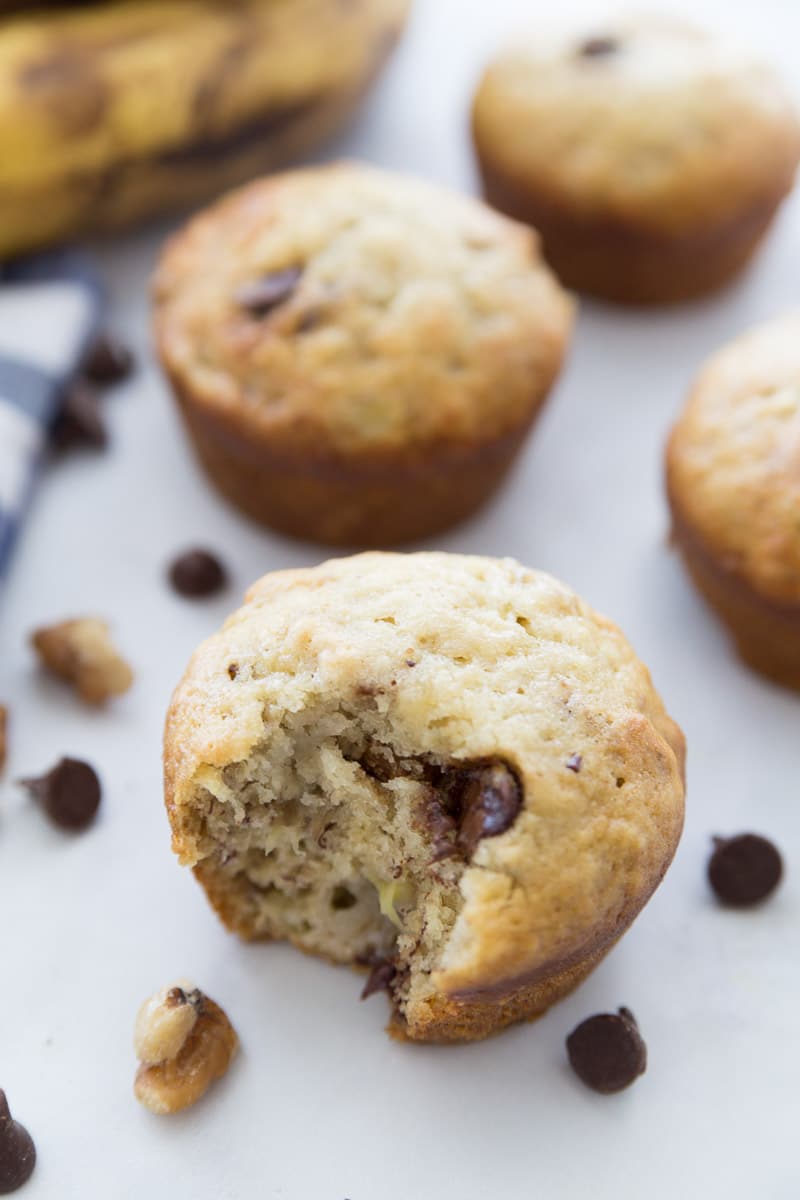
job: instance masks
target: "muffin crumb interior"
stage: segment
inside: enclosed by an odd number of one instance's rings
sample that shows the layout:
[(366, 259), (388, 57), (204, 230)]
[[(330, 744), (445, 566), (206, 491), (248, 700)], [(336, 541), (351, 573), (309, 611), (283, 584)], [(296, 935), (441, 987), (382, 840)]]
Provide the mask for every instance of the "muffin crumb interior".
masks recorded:
[(466, 865), (464, 847), (459, 848), (453, 797), (460, 781), (482, 771), (516, 779), (506, 766), (448, 762), (430, 753), (414, 753), (368, 691), (345, 704), (320, 698), (298, 713), (286, 712), (279, 724), (266, 726), (264, 738), (244, 760), (201, 772), (193, 805), (197, 841), (207, 849), (206, 860), (250, 910), (248, 918), (260, 936), (288, 939), (338, 962), (368, 964), (389, 958), (396, 967), (389, 991), (400, 1017), (407, 1002), (422, 1000), (433, 991), (430, 980), (463, 903), (458, 884)]

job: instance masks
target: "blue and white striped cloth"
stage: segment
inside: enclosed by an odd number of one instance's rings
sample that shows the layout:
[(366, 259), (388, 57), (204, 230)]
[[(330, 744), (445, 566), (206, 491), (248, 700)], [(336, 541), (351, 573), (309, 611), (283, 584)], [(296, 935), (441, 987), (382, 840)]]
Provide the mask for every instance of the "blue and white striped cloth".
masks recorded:
[(76, 370), (96, 329), (102, 295), (97, 279), (84, 261), (69, 253), (29, 260), (0, 269), (0, 580), (7, 569), (11, 549), (32, 489), (49, 428), (56, 417), (63, 391)]

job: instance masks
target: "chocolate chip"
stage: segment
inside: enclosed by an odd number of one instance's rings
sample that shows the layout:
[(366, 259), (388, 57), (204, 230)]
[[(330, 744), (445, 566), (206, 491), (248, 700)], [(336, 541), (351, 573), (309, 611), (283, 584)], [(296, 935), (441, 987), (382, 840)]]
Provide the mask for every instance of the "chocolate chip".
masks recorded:
[(64, 757), (51, 771), (40, 777), (23, 779), (19, 781), (42, 806), (53, 823), (62, 828), (74, 831), (82, 830), (91, 824), (98, 810), (101, 798), (101, 788), (99, 780), (93, 768), (84, 761)]
[(579, 45), (577, 52), (580, 57), (589, 58), (602, 57), (614, 54), (619, 50), (620, 44), (618, 40), (610, 36), (596, 36), (587, 39)]
[(373, 962), (370, 973), (361, 994), (361, 1000), (366, 999), (372, 995), (382, 991), (390, 991), (397, 973), (395, 963), (390, 959), (379, 959)]
[(584, 1083), (597, 1092), (608, 1094), (623, 1090), (645, 1071), (647, 1063), (647, 1050), (632, 1013), (626, 1008), (620, 1008), (617, 1014), (599, 1014), (589, 1018), (576, 1027), (566, 1040), (568, 1057), (573, 1070)]
[(97, 448), (105, 448), (108, 438), (101, 410), (100, 398), (92, 387), (79, 379), (68, 387), (63, 396), (61, 408), (51, 431), (51, 442), (54, 447), (62, 450), (77, 446), (91, 446)]
[(86, 380), (99, 386), (111, 386), (127, 379), (133, 371), (134, 359), (130, 350), (122, 343), (108, 333), (103, 333), (94, 340), (82, 364), (82, 374)]
[(714, 837), (714, 848), (708, 864), (708, 879), (719, 900), (730, 906), (744, 907), (758, 903), (770, 895), (778, 885), (784, 872), (781, 854), (770, 840), (755, 834), (745, 833), (730, 838)]
[(577, 774), (580, 772), (583, 764), (583, 760), (582, 755), (576, 753), (570, 756), (565, 763), (565, 767)]
[(5, 1093), (0, 1088), (0, 1195), (6, 1195), (18, 1190), (30, 1177), (36, 1164), (36, 1152), (34, 1143), (26, 1129), (11, 1117)]
[(522, 789), (514, 772), (503, 762), (476, 763), (445, 767), (420, 759), (421, 778), (430, 786), (419, 807), (419, 818), (432, 845), (434, 862), (459, 854), (466, 859), (470, 858), (482, 838), (498, 836), (509, 828), (517, 816), (522, 804)]
[(302, 275), (302, 269), (298, 267), (291, 267), (265, 275), (258, 279), (240, 286), (233, 295), (236, 303), (257, 318), (263, 318), (290, 297)]
[(478, 768), (467, 775), (460, 797), (461, 816), (456, 842), (459, 850), (468, 860), (482, 839), (500, 835), (512, 825), (518, 814), (522, 803), (521, 787), (515, 775), (505, 764), (497, 763)]
[(422, 821), (426, 830), (432, 851), (432, 861), (437, 862), (455, 855), (458, 829), (457, 819), (445, 806), (442, 801), (442, 795), (433, 789), (425, 796), (421, 808)]
[(191, 598), (207, 597), (220, 591), (227, 584), (227, 573), (218, 558), (209, 552), (201, 549), (195, 549), (183, 553), (172, 562), (169, 569), (169, 579), (175, 591), (183, 596)]

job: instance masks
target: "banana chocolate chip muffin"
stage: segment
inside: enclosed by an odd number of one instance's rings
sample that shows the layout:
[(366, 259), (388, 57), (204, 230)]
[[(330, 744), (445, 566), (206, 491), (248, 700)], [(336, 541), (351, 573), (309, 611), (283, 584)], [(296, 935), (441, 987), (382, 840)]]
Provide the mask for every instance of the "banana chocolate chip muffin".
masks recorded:
[(246, 513), (288, 534), (343, 545), (383, 545), (433, 534), (474, 512), (507, 472), (559, 370), (571, 326), (572, 304), (540, 260), (536, 236), (475, 201), (399, 175), (349, 163), (274, 175), (234, 193), (192, 221), (166, 249), (155, 283), (155, 324), (160, 354), (201, 461), (218, 489)]
[(225, 924), (246, 938), (280, 938), (334, 961), (374, 967), (365, 992), (384, 986), (391, 994), (393, 1035), (419, 1041), (470, 1041), (537, 1015), (579, 983), (619, 938), (657, 887), (676, 849), (683, 819), (683, 738), (652, 686), (649, 674), (618, 629), (553, 578), (508, 561), (437, 553), (406, 555), (371, 553), (264, 576), (219, 633), (199, 648), (173, 698), (164, 736), (166, 801), (176, 854), (193, 869)]
[(545, 29), (522, 40), (488, 66), (473, 106), (473, 133), (488, 199), (499, 209), (534, 224), (541, 234), (547, 258), (565, 284), (624, 303), (671, 303), (706, 293), (728, 282), (751, 257), (792, 184), (800, 152), (800, 124), (785, 89), (771, 68), (709, 34), (676, 22), (652, 17), (612, 21), (601, 27)]
[(713, 356), (698, 376), (685, 409), (670, 438), (667, 451), (667, 485), (675, 541), (698, 588), (727, 625), (745, 662), (783, 684), (800, 690), (800, 310), (746, 333)]

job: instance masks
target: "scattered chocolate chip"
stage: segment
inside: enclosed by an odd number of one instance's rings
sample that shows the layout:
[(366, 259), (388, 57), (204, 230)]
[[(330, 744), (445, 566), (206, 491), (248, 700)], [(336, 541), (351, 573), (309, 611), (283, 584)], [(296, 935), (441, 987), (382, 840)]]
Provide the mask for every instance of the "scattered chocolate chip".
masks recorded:
[(227, 672), (229, 677), (232, 681), (236, 679), (238, 675), (239, 669), (239, 665), (236, 663), (230, 663), (227, 668)]
[(582, 755), (576, 753), (570, 756), (565, 763), (565, 767), (576, 774), (580, 772), (583, 764), (583, 760)]
[(82, 365), (82, 374), (86, 380), (99, 386), (111, 386), (127, 379), (133, 371), (134, 359), (130, 349), (107, 332), (98, 336), (91, 345)]
[(510, 827), (518, 815), (522, 802), (521, 788), (515, 775), (505, 764), (497, 763), (478, 768), (468, 773), (460, 797), (461, 817), (456, 841), (458, 849), (469, 860), (482, 839), (500, 835)]
[(609, 36), (596, 36), (587, 39), (579, 45), (577, 52), (580, 57), (589, 58), (602, 57), (614, 54), (620, 49), (620, 43), (616, 38)]
[(567, 1052), (571, 1066), (580, 1079), (595, 1091), (606, 1094), (617, 1092), (629, 1086), (637, 1077), (645, 1072), (647, 1061), (647, 1051), (633, 1014), (625, 1007), (618, 1009), (618, 1014), (600, 1014), (590, 1017), (577, 1026), (566, 1040)]
[(417, 665), (416, 661), (411, 659), (409, 659), (405, 660), (407, 668), (413, 668)]
[(76, 446), (90, 446), (101, 449), (107, 445), (108, 438), (102, 414), (100, 399), (93, 387), (79, 379), (71, 384), (65, 391), (60, 411), (51, 429), (51, 444), (57, 449), (64, 450)]
[(727, 838), (717, 837), (713, 839), (714, 849), (708, 864), (708, 877), (710, 884), (720, 901), (730, 906), (745, 907), (758, 903), (770, 895), (777, 887), (783, 874), (783, 865), (780, 853), (771, 841), (757, 834), (747, 833)]
[(93, 768), (84, 761), (64, 757), (51, 771), (40, 777), (23, 779), (19, 781), (42, 806), (54, 824), (64, 829), (75, 831), (82, 830), (91, 824), (98, 810), (101, 798), (101, 788), (99, 780)]
[(5, 1093), (0, 1088), (0, 1195), (6, 1195), (18, 1190), (30, 1177), (36, 1164), (36, 1152), (34, 1143), (26, 1129), (11, 1117)]
[(298, 267), (290, 267), (263, 276), (259, 279), (241, 285), (234, 294), (235, 302), (256, 318), (263, 318), (290, 297), (302, 275), (302, 270)]
[(382, 991), (390, 991), (397, 973), (395, 963), (390, 959), (379, 959), (372, 963), (370, 974), (363, 988), (360, 998), (364, 1000), (372, 995)]
[(227, 584), (227, 575), (225, 569), (219, 559), (209, 552), (201, 549), (196, 549), (185, 552), (174, 560), (169, 569), (169, 578), (174, 590), (183, 596), (191, 598), (207, 597), (220, 591)]

